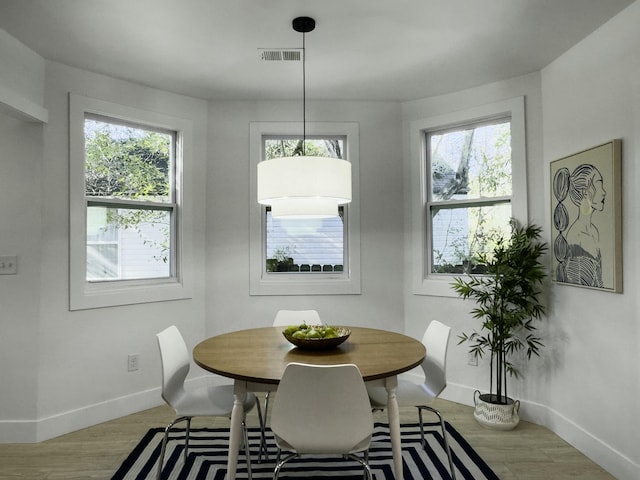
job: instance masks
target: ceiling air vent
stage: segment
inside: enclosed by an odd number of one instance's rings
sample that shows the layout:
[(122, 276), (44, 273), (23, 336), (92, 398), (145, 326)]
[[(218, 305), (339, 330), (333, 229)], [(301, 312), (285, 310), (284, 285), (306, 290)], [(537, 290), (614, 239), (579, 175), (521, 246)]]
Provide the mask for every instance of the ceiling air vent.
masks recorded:
[(258, 49), (259, 55), (260, 60), (267, 61), (301, 61), (303, 53), (302, 49)]

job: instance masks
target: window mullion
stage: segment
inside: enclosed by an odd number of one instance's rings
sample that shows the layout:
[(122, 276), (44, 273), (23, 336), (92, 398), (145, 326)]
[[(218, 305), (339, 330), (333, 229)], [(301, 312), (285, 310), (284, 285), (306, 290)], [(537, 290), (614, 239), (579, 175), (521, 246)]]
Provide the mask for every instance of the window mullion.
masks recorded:
[(453, 207), (459, 207), (488, 206), (511, 202), (511, 196), (501, 196), (497, 197), (483, 197), (476, 199), (469, 200), (467, 199), (459, 199), (442, 201), (432, 202), (427, 201), (427, 207), (431, 209)]
[(176, 209), (177, 204), (163, 202), (161, 203), (149, 201), (126, 200), (118, 199), (95, 197), (86, 197), (87, 206), (98, 206), (114, 208), (129, 208), (134, 209), (157, 210), (171, 211)]

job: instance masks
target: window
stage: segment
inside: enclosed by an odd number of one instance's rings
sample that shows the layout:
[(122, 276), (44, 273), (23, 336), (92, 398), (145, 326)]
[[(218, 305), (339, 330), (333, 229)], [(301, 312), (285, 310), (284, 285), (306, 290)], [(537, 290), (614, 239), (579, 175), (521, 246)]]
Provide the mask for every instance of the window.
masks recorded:
[[(298, 273), (303, 275), (332, 273), (344, 276), (345, 250), (345, 218), (347, 207), (339, 206), (340, 217), (318, 219), (303, 219), (273, 218), (269, 207), (265, 208), (265, 266), (266, 274)], [(299, 155), (303, 150), (307, 155), (323, 157), (344, 158), (345, 137), (330, 137), (306, 139), (304, 149), (302, 147), (302, 139), (265, 136), (263, 148), (265, 159)]]
[(512, 184), (511, 179), (511, 125), (510, 116), (455, 127), (442, 131), (426, 131), (426, 155), (428, 168), (426, 210), (430, 223), (427, 229), (430, 260), (428, 263), (430, 274), (446, 273), (455, 274), (476, 272), (474, 261), (480, 253), (488, 252), (495, 246), (498, 238), (509, 233), (510, 229)]
[(86, 114), (84, 123), (85, 179), (85, 198), (87, 209), (87, 237), (86, 282), (125, 280), (135, 280), (147, 278), (169, 278), (175, 275), (175, 221), (176, 215), (175, 192), (175, 144), (176, 132), (155, 130), (145, 126), (125, 124), (114, 119)]
[(255, 199), (255, 171), (259, 161), (272, 158), (298, 155), (302, 150), (302, 139), (299, 135), (300, 126), (296, 124), (279, 124), (256, 123), (251, 126), (252, 189), (251, 254), (251, 293), (257, 295), (269, 295), (359, 293), (359, 220), (357, 194), (357, 124), (307, 124), (305, 154), (348, 159), (352, 165), (353, 199), (351, 203), (340, 207), (338, 217), (323, 219), (272, 218), (269, 207), (261, 207)]
[(346, 255), (345, 248), (345, 220), (346, 210), (344, 206), (339, 206), (339, 217), (326, 218), (313, 220), (301, 219), (272, 218), (270, 208), (266, 207), (265, 256), (265, 269), (267, 274), (296, 273), (306, 274), (329, 273), (344, 275), (344, 266)]
[(526, 180), (524, 176), (524, 111), (522, 98), (447, 116), (414, 122), (412, 132), (412, 140), (420, 151), (415, 157), (421, 161), (419, 195), (412, 196), (418, 205), (413, 223), (420, 229), (414, 232), (414, 255), (421, 259), (421, 268), (416, 269), (414, 293), (456, 296), (450, 290), (451, 275), (483, 273), (474, 261), (479, 253), (491, 250), (500, 236), (510, 234), (509, 220), (513, 217), (526, 222)]
[(190, 124), (186, 121), (83, 97), (71, 95), (71, 159), (70, 190), (71, 194), (70, 265), (71, 310), (190, 297), (187, 278), (189, 257), (184, 255), (184, 245), (190, 243), (190, 236), (181, 212), (186, 199), (179, 194), (184, 178), (184, 151), (190, 137)]

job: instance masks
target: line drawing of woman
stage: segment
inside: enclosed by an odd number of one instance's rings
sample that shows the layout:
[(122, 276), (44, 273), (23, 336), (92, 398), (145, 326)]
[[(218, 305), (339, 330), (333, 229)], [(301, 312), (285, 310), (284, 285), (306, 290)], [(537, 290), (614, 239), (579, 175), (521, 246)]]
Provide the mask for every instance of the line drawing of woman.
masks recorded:
[[(559, 263), (556, 272), (556, 279), (561, 282), (603, 288), (602, 273), (602, 257), (600, 249), (600, 234), (592, 218), (595, 212), (602, 212), (605, 207), (606, 192), (603, 185), (603, 178), (600, 172), (593, 164), (581, 164), (575, 168), (571, 174), (567, 168), (558, 169), (554, 177), (553, 183), (554, 194), (558, 202), (553, 213), (554, 226), (560, 232), (554, 243), (554, 254)], [(578, 216), (568, 228), (569, 218), (567, 210), (563, 203), (567, 196), (578, 209)]]

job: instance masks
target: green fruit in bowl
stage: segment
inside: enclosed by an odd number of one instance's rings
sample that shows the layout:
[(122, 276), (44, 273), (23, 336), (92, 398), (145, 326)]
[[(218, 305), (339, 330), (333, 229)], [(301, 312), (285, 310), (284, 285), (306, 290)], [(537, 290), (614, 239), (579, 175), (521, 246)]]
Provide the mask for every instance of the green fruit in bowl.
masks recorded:
[(338, 336), (339, 336), (336, 330), (332, 327), (327, 327), (324, 331), (324, 338), (334, 338)]
[(288, 326), (288, 327), (284, 329), (283, 333), (288, 336), (290, 336), (294, 334), (295, 332), (299, 330), (299, 327), (297, 326)]
[(308, 330), (306, 334), (306, 338), (312, 339), (317, 338), (322, 338), (321, 332), (314, 328), (312, 328)]
[(288, 338), (294, 340), (308, 340), (313, 342), (317, 341), (326, 340), (340, 339), (348, 337), (349, 332), (342, 328), (329, 326), (330, 325), (308, 325), (304, 323), (300, 325), (292, 325), (288, 326), (282, 330), (283, 335)]

